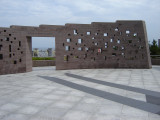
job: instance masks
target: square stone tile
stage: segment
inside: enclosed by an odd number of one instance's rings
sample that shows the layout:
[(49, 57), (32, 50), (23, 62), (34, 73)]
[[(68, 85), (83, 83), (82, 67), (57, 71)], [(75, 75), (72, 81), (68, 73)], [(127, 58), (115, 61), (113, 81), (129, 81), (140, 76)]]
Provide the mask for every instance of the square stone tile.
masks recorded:
[(160, 115), (151, 113), (150, 112), (148, 116), (150, 117), (147, 119), (152, 120), (160, 120)]
[(31, 104), (36, 106), (43, 107), (47, 106), (56, 102), (57, 102), (57, 100), (53, 100), (43, 99), (39, 98), (41, 99), (38, 99), (32, 102)]
[(105, 106), (101, 106), (98, 111), (97, 113), (99, 114), (103, 114), (108, 115), (106, 114), (113, 115), (121, 115), (122, 109), (122, 105), (103, 105)]
[(45, 95), (44, 94), (43, 98), (51, 100), (59, 100), (63, 98), (63, 96), (61, 95), (49, 94)]
[(121, 116), (121, 120), (148, 120), (148, 117), (138, 116), (133, 116), (135, 117), (131, 116), (133, 117), (129, 116)]
[(51, 92), (53, 90), (51, 89), (42, 88), (37, 90), (34, 92), (42, 93), (40, 94), (45, 94)]
[(8, 111), (0, 110), (0, 119), (5, 117), (5, 116), (9, 114), (9, 112)]
[(17, 104), (19, 103), (20, 104), (30, 104), (37, 100), (37, 98), (23, 97), (21, 98), (19, 98), (12, 101)]
[[(89, 120), (124, 120), (120, 118), (122, 117), (118, 115), (106, 115), (100, 114), (96, 114), (92, 116)], [(128, 120), (129, 120), (129, 119), (128, 118)]]
[(84, 103), (80, 103), (76, 105), (71, 109), (74, 110), (78, 110), (91, 113), (97, 112), (98, 108), (99, 107), (95, 104), (88, 104)]
[(17, 114), (13, 113), (11, 114), (10, 114), (4, 117), (3, 120), (28, 120), (30, 116), (29, 116), (22, 114)]
[(9, 100), (1, 99), (0, 97), (0, 106), (7, 103), (8, 101)]
[(63, 100), (65, 101), (72, 102), (76, 102), (80, 101), (83, 97), (75, 96), (68, 95), (70, 96), (66, 96)]
[(80, 92), (80, 91), (75, 90), (69, 93), (69, 95), (70, 95), (82, 97), (86, 95), (84, 92)]
[(137, 109), (129, 106), (124, 105), (122, 110), (122, 114), (125, 116), (134, 116), (143, 117), (147, 117), (148, 116), (148, 112), (140, 110), (141, 109)]
[(73, 110), (75, 111), (70, 111), (66, 113), (66, 115), (61, 119), (64, 120), (87, 120), (93, 115), (90, 113), (85, 112), (81, 111), (79, 111)]
[(101, 99), (97, 99), (96, 97), (84, 97), (81, 102), (91, 104), (99, 104), (101, 101)]
[(51, 107), (56, 108), (62, 108), (66, 109), (71, 108), (76, 104), (73, 102), (62, 101), (64, 100), (60, 101), (57, 102), (52, 105), (51, 106)]
[(18, 111), (17, 110), (18, 113), (27, 114), (33, 114), (31, 115), (35, 114), (41, 110), (43, 110), (41, 108), (36, 106), (32, 106), (28, 105), (29, 106), (25, 106)]
[(0, 107), (0, 110), (4, 110), (7, 111), (12, 112), (20, 108), (22, 106), (12, 103), (8, 103), (3, 105)]
[(62, 118), (68, 110), (69, 109), (59, 108), (47, 108), (43, 110), (39, 113), (35, 115), (30, 119), (32, 120), (54, 120)]

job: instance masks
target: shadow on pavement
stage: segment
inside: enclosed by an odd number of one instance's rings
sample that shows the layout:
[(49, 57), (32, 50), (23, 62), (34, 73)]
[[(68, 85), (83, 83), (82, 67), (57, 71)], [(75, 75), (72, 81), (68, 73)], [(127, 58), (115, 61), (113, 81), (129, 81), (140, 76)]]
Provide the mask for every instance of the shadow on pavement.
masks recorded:
[(44, 79), (49, 80), (56, 83), (72, 88), (89, 94), (93, 95), (109, 100), (119, 103), (133, 107), (139, 109), (149, 112), (156, 114), (159, 114), (160, 116), (160, 106), (158, 105), (153, 104), (144, 102), (142, 101), (136, 100), (122, 96), (107, 92), (100, 90), (95, 89), (90, 87), (85, 86), (74, 83), (61, 79), (53, 77), (43, 76), (38, 76)]
[(160, 92), (153, 91), (139, 88), (129, 86), (118, 84), (113, 83), (99, 80), (94, 79), (86, 77), (83, 77), (78, 75), (67, 73), (65, 73), (67, 76), (75, 78), (82, 80), (91, 82), (104, 85), (117, 88), (126, 90), (135, 92), (144, 94), (156, 97), (159, 97), (160, 99)]

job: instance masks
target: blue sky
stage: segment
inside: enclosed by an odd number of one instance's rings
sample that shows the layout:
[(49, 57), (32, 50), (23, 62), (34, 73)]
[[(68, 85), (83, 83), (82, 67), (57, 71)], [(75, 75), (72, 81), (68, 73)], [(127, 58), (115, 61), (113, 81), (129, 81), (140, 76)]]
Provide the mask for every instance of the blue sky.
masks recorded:
[[(114, 22), (117, 20), (143, 20), (146, 22), (148, 35), (148, 38), (151, 42), (153, 39), (160, 39), (160, 0), (0, 0), (0, 26), (3, 27), (8, 27), (11, 25), (18, 25), (37, 26), (41, 24), (62, 25), (66, 23), (81, 23), (102, 22)], [(44, 44), (40, 42), (36, 44), (40, 46)], [(50, 43), (47, 44), (50, 45)]]

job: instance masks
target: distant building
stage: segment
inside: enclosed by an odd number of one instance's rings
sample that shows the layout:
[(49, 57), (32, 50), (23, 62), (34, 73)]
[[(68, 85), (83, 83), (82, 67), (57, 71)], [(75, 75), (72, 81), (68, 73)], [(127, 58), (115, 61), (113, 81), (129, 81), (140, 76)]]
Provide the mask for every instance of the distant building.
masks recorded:
[(52, 56), (55, 57), (55, 50), (52, 51)]
[(53, 56), (52, 52), (52, 48), (48, 48), (47, 50), (48, 54), (48, 57), (52, 57)]
[(34, 57), (38, 57), (38, 52), (39, 52), (38, 48), (35, 48), (32, 52), (32, 56)]
[(51, 48), (46, 49), (34, 48), (32, 52), (32, 57), (55, 57), (55, 50), (51, 50), (53, 49)]
[(46, 50), (40, 50), (38, 54), (38, 57), (48, 57), (48, 51)]

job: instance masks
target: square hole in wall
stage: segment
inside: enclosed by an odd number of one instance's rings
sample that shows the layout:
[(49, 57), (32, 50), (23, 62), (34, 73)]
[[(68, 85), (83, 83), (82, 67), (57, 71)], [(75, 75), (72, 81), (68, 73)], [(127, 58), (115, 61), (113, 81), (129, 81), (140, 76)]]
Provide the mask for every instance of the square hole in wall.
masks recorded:
[(68, 61), (68, 55), (64, 55), (64, 61)]
[(105, 44), (105, 48), (108, 48), (107, 44), (106, 46)]
[(118, 27), (114, 29), (116, 30), (114, 31), (119, 31)]
[(112, 56), (116, 56), (116, 53), (112, 53)]
[(124, 46), (121, 46), (121, 49), (124, 50), (125, 49)]
[(98, 33), (95, 33), (95, 35), (98, 35)]
[(14, 64), (17, 64), (17, 61), (15, 59)]
[(2, 45), (0, 45), (0, 50), (1, 52), (1, 48), (4, 46)]
[(80, 47), (77, 49), (80, 51), (82, 51), (82, 48)]
[(11, 52), (11, 45), (9, 45), (9, 52)]
[(78, 43), (81, 44), (82, 43), (82, 39), (78, 39)]
[(113, 46), (113, 48), (114, 50), (118, 50), (118, 46)]
[(3, 58), (3, 54), (0, 54), (0, 60), (4, 59)]
[(19, 41), (19, 47), (21, 47), (21, 41)]
[(71, 42), (71, 39), (67, 39), (67, 42)]
[(93, 41), (95, 38), (96, 37), (92, 37)]
[(137, 33), (134, 33), (133, 36), (136, 37), (137, 35)]
[(9, 37), (6, 37), (5, 40), (8, 41), (9, 41)]
[(132, 43), (132, 40), (128, 40), (129, 43)]
[(68, 51), (70, 50), (70, 46), (65, 46), (65, 50)]
[(108, 33), (104, 33), (104, 36), (108, 36)]
[(91, 35), (91, 34), (90, 30), (88, 33), (87, 31), (87, 35)]
[(99, 43), (95, 43), (96, 47), (98, 44)]
[(90, 49), (87, 47), (84, 49), (87, 51)]
[(126, 34), (129, 34), (131, 32), (128, 30), (126, 30)]
[(102, 49), (98, 49), (98, 53), (101, 53), (102, 51)]
[(122, 35), (122, 32), (120, 32), (120, 35)]
[(78, 34), (76, 29), (73, 31), (75, 36), (76, 35)]
[(120, 40), (118, 38), (117, 43), (120, 44)]
[(144, 47), (143, 46), (139, 46), (139, 49), (143, 49)]
[(113, 42), (113, 39), (110, 39), (110, 42)]

